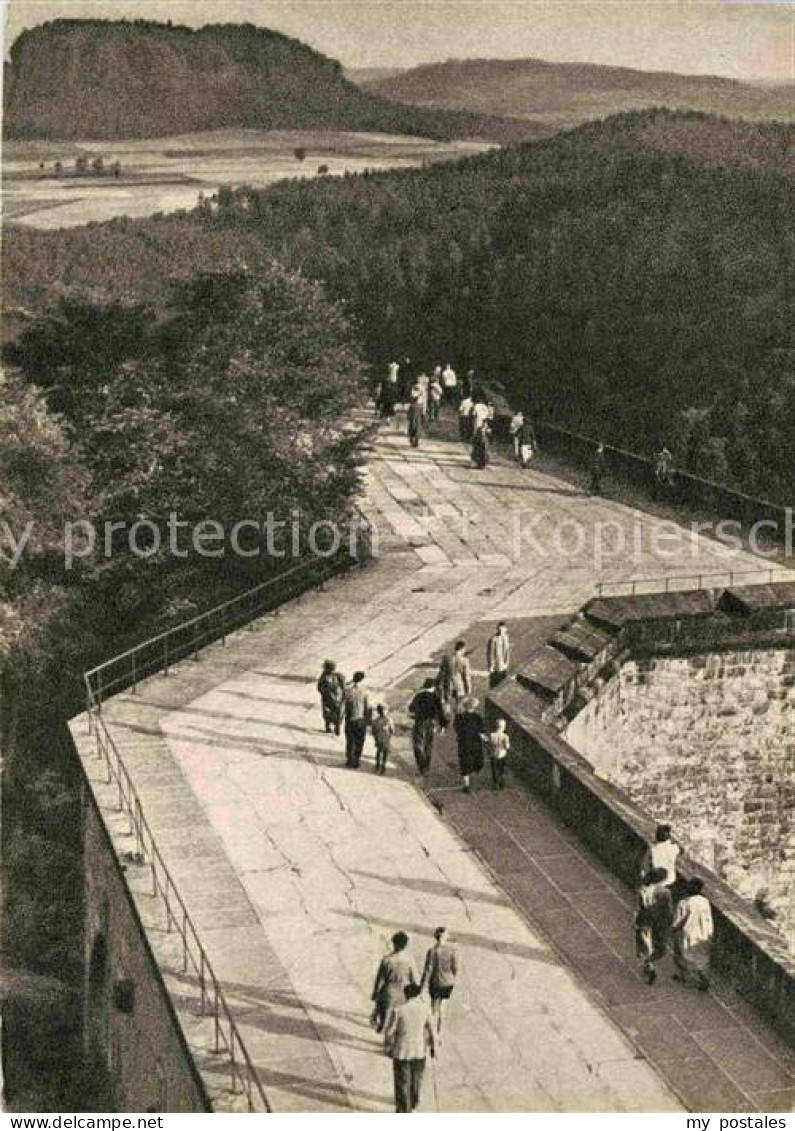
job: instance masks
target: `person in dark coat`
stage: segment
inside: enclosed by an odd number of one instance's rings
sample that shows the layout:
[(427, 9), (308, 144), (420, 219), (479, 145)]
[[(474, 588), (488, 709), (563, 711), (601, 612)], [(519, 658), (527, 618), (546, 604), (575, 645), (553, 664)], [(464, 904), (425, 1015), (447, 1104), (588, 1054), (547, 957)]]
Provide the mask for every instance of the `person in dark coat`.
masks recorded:
[(635, 921), (637, 955), (642, 959), (644, 978), (650, 986), (657, 978), (655, 964), (665, 957), (670, 945), (673, 916), (673, 904), (665, 868), (656, 868), (646, 874), (638, 891), (638, 902)]
[(415, 448), (419, 447), (421, 429), (423, 416), (422, 411), (422, 407), (419, 400), (416, 396), (412, 396), (407, 412), (408, 436), (410, 445)]
[(444, 725), (445, 720), (440, 699), (435, 686), (435, 680), (429, 677), (425, 680), (423, 688), (416, 692), (409, 705), (408, 710), (414, 721), (413, 730), (413, 748), (418, 769), (421, 775), (427, 774), (431, 763), (435, 734), (437, 725)]
[(457, 751), (463, 791), (470, 792), (470, 776), (483, 770), (484, 761), (482, 736), (485, 724), (482, 714), (478, 711), (479, 703), (477, 698), (469, 696), (461, 700), (459, 713), (455, 716), (454, 725), (457, 743)]
[(485, 469), (488, 463), (489, 453), (489, 429), (487, 423), (482, 423), (474, 432), (472, 444), (471, 458), (473, 466), (478, 469)]
[(371, 999), (374, 1003), (372, 1020), (377, 1032), (381, 1032), (391, 1011), (406, 1002), (405, 990), (411, 985), (419, 987), (421, 983), (414, 960), (407, 950), (409, 939), (405, 932), (399, 931), (392, 936), (392, 951), (381, 960), (377, 972)]
[(345, 693), (345, 682), (343, 676), (337, 671), (335, 661), (326, 660), (317, 683), (317, 689), (321, 698), (321, 708), (324, 725), (327, 733), (333, 730), (336, 735), (340, 734)]

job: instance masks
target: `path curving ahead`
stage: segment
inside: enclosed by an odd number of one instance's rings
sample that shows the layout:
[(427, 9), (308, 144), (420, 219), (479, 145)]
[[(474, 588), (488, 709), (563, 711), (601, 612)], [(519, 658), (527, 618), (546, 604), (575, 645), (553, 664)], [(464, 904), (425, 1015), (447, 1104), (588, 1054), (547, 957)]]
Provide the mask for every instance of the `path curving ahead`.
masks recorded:
[[(610, 524), (611, 537), (639, 547), (637, 560), (617, 555), (601, 567), (604, 580), (756, 567), (758, 561), (700, 537), (687, 538), (673, 557), (656, 519), (611, 501), (591, 499), (547, 475), (502, 464), (474, 472), (461, 445), (437, 438), (412, 451), (402, 433), (386, 426), (375, 445), (367, 473), (365, 508), (380, 536), (380, 558), (374, 565), (332, 582), (174, 670), (108, 702), (105, 717), (139, 791), (148, 820), (222, 982), (275, 1111), (392, 1110), (391, 1067), (368, 1023), (370, 988), (377, 963), (395, 929), (406, 928), (419, 963), (435, 926), (445, 923), (460, 946), (463, 968), (440, 1058), (425, 1090), (424, 1111), (676, 1111), (684, 1108), (659, 1060), (649, 1059), (625, 1035), (564, 958), (520, 911), (475, 854), (412, 782), (407, 734), (397, 736), (397, 763), (384, 779), (373, 774), (371, 753), (357, 773), (344, 768), (342, 740), (322, 733), (314, 686), (322, 659), (332, 656), (346, 673), (363, 668), (376, 698), (392, 694), (410, 670), (430, 665), (437, 650), (477, 621), (574, 611), (594, 591), (596, 578), (590, 550), (598, 521)], [(537, 537), (517, 547), (517, 525), (531, 521)], [(558, 830), (561, 846), (573, 843), (570, 832)], [(511, 789), (505, 805), (522, 804)]]

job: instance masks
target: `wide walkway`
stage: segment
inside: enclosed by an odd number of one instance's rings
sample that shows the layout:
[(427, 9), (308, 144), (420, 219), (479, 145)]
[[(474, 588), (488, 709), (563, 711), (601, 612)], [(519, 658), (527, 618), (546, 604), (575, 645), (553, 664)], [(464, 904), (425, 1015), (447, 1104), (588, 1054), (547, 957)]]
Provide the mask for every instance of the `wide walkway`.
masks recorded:
[[(529, 899), (515, 905), (516, 883), (528, 894), (540, 866), (566, 896), (555, 864), (527, 860), (524, 847), (495, 836), (489, 864), (520, 877), (504, 891), (467, 842), (467, 828), (501, 818), (491, 797), (450, 795), (453, 825), (437, 795), (433, 805), (413, 783), (405, 733), (397, 741), (397, 765), (385, 779), (374, 776), (369, 762), (357, 774), (344, 768), (341, 740), (321, 733), (314, 685), (322, 659), (333, 656), (344, 672), (364, 668), (374, 696), (402, 696), (398, 686), (430, 665), (441, 646), (477, 622), (556, 614), (575, 609), (593, 592), (596, 578), (590, 551), (599, 522), (637, 548), (637, 560), (617, 556), (602, 566), (601, 576), (609, 579), (754, 567), (758, 562), (702, 538), (687, 538), (671, 557), (671, 540), (655, 539), (656, 520), (610, 501), (589, 499), (537, 470), (524, 472), (506, 465), (473, 472), (460, 445), (437, 439), (411, 451), (402, 433), (388, 428), (375, 445), (368, 471), (366, 508), (380, 535), (380, 561), (332, 583), (174, 670), (109, 703), (105, 713), (140, 795), (150, 824), (241, 1022), (241, 1029), (277, 1111), (391, 1110), (391, 1069), (368, 1023), (372, 974), (392, 932), (404, 927), (419, 962), (435, 925), (447, 924), (462, 949), (463, 969), (442, 1054), (426, 1090), (424, 1108), (451, 1111), (666, 1111), (752, 1105), (748, 1094), (677, 1091), (647, 1024), (636, 1031), (610, 1009), (648, 1004), (635, 985), (614, 1000), (597, 995), (572, 965), (566, 899), (556, 901), (554, 925)], [(525, 830), (543, 826), (549, 857), (568, 856), (572, 837), (544, 823), (525, 799), (505, 795), (505, 817), (520, 811)], [(691, 997), (686, 1010), (715, 1031), (714, 999)], [(612, 903), (589, 904), (595, 932), (611, 933)], [(699, 1043), (692, 1076), (721, 1049), (715, 1040)], [(515, 549), (518, 523), (535, 520), (536, 541)], [(754, 1090), (786, 1094), (786, 1073)], [(605, 978), (635, 978), (631, 968), (612, 965)], [(624, 898), (604, 872), (597, 881), (608, 895)]]

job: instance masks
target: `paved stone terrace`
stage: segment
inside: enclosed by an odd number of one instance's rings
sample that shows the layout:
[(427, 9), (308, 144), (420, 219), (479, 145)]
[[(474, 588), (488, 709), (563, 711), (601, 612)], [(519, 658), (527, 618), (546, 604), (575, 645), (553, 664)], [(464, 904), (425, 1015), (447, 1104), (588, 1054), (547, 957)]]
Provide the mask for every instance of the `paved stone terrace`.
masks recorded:
[[(643, 988), (627, 955), (628, 897), (533, 800), (517, 793), (460, 795), (451, 789), (429, 802), (413, 784), (406, 734), (398, 738), (396, 766), (386, 778), (344, 770), (341, 740), (321, 733), (314, 685), (321, 660), (333, 655), (345, 672), (365, 668), (375, 695), (402, 696), (401, 681), (423, 674), (440, 647), (478, 621), (483, 633), (498, 618), (553, 617), (576, 607), (594, 591), (594, 570), (587, 551), (571, 557), (550, 543), (514, 554), (517, 511), (532, 505), (556, 520), (575, 519), (590, 533), (600, 519), (642, 542), (639, 560), (615, 559), (603, 575), (611, 579), (755, 566), (757, 561), (697, 537), (683, 543), (679, 555), (661, 560), (651, 540), (656, 520), (609, 500), (591, 499), (535, 469), (525, 472), (504, 463), (473, 472), (461, 446), (437, 438), (412, 451), (401, 432), (387, 428), (375, 447), (367, 478), (367, 509), (382, 538), (378, 564), (334, 581), (203, 654), (106, 705), (106, 717), (141, 797), (148, 820), (227, 993), (276, 1111), (391, 1110), (390, 1066), (368, 1024), (369, 994), (375, 967), (394, 929), (407, 928), (419, 961), (436, 924), (446, 922), (459, 941), (464, 966), (442, 1055), (426, 1091), (425, 1107), (450, 1111), (615, 1111), (736, 1110), (792, 1097), (789, 1056), (751, 1015), (711, 997), (680, 997), (674, 1010), (683, 1032), (667, 1035), (670, 987)], [(173, 994), (193, 992), (176, 971), (166, 979)], [(581, 873), (587, 878), (586, 898), (573, 901)], [(741, 1067), (727, 1062), (733, 1040)], [(684, 1067), (670, 1072), (671, 1049)]]

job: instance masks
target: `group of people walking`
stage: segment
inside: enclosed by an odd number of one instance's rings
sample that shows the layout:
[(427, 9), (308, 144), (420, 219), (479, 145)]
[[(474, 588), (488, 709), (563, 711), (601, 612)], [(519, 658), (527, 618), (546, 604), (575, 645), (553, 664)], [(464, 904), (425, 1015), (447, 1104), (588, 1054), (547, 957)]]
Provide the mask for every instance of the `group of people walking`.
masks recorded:
[(372, 710), (369, 695), (364, 685), (365, 673), (357, 670), (348, 684), (332, 660), (326, 660), (317, 683), (317, 689), (320, 695), (322, 717), (326, 732), (340, 735), (343, 725), (345, 730), (346, 763), (349, 768), (358, 769), (361, 763), (368, 730), (372, 733), (375, 744), (375, 772), (385, 775), (392, 738), (396, 732), (386, 704), (380, 703)]
[[(635, 921), (637, 955), (642, 960), (645, 979), (650, 986), (656, 980), (658, 964), (672, 951), (675, 970), (673, 978), (704, 992), (709, 988), (708, 968), (714, 928), (709, 901), (703, 893), (704, 885), (700, 879), (694, 877), (680, 885), (675, 867), (682, 848), (674, 838), (669, 823), (657, 826), (654, 842), (649, 846), (641, 866), (641, 877)], [(680, 897), (675, 902), (673, 893), (679, 887)]]
[[(442, 657), (436, 677), (428, 677), (409, 705), (409, 713), (413, 719), (412, 738), (416, 764), (421, 775), (426, 775), (430, 769), (436, 733), (445, 732), (452, 722), (455, 737), (462, 788), (467, 793), (471, 788), (471, 776), (483, 770), (486, 755), (490, 764), (493, 788), (498, 790), (504, 787), (506, 762), (510, 746), (505, 720), (499, 717), (491, 730), (487, 730), (479, 701), (473, 693), (473, 677), (465, 640), (458, 640), (451, 655), (446, 654)], [(507, 623), (501, 620), (487, 645), (486, 656), (489, 674), (489, 687), (494, 688), (507, 677), (511, 658), (511, 647)]]
[(402, 930), (392, 936), (392, 948), (379, 964), (372, 993), (373, 1009), (371, 1020), (377, 1032), (384, 1034), (385, 1050), (392, 1060), (396, 1112), (415, 1112), (420, 1101), (427, 1056), (436, 1057), (440, 1050), (444, 1012), (453, 993), (460, 968), (459, 957), (445, 927), (437, 927), (434, 933), (434, 943), (427, 951), (421, 974), (409, 950), (409, 936)]
[[(487, 731), (479, 701), (473, 694), (473, 674), (465, 640), (456, 643), (452, 653), (443, 655), (436, 677), (428, 677), (412, 697), (407, 709), (412, 721), (412, 744), (418, 772), (424, 777), (430, 770), (436, 736), (452, 725), (455, 733), (462, 788), (468, 792), (471, 787), (471, 776), (483, 770), (486, 754), (489, 758), (493, 788), (502, 790), (505, 780), (505, 769), (510, 743), (504, 719), (498, 719), (491, 731)], [(396, 728), (386, 703), (371, 704), (364, 671), (356, 671), (350, 682), (346, 681), (333, 660), (325, 660), (316, 686), (320, 697), (322, 719), (326, 733), (341, 734), (344, 728), (347, 767), (360, 768), (369, 729), (375, 744), (375, 772), (385, 775)], [(487, 644), (486, 653), (490, 688), (495, 688), (507, 677), (511, 659), (511, 645), (507, 623), (501, 620)]]

